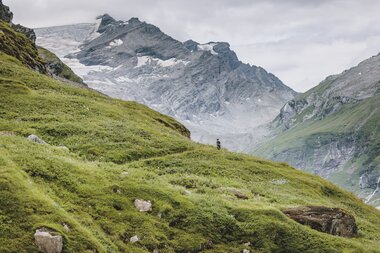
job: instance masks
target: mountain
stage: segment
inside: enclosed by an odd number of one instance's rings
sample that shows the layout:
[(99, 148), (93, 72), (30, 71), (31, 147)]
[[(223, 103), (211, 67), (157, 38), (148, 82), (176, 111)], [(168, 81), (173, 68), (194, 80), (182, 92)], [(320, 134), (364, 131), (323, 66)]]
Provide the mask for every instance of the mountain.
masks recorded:
[(322, 176), (354, 192), (373, 205), (380, 206), (380, 193), (379, 189), (380, 179), (380, 72), (380, 54), (367, 59), (356, 66), (337, 75), (329, 76), (317, 86), (305, 93), (290, 101), (282, 108), (280, 113), (272, 123), (272, 130), (275, 134), (274, 138), (260, 146), (254, 153), (276, 160), (288, 162), (294, 166)]
[[(17, 252), (21, 253), (52, 252), (215, 252), (379, 252), (380, 226), (380, 212), (349, 193), (318, 177), (297, 170), (283, 163), (276, 163), (195, 143), (189, 139), (189, 131), (180, 123), (141, 104), (114, 99), (81, 85), (39, 71), (1, 47), (0, 56), (0, 252)], [(30, 56), (35, 53), (33, 41), (0, 19), (0, 41), (7, 33), (6, 41), (11, 43), (14, 51)], [(294, 216), (301, 217), (312, 224), (302, 223)]]
[(283, 105), (297, 94), (282, 83), (279, 79), (262, 68), (242, 63), (231, 49), (229, 44), (224, 42), (212, 42), (201, 44), (191, 40), (182, 43), (168, 36), (155, 26), (133, 18), (126, 22), (116, 20), (106, 14), (99, 17), (97, 24), (82, 24), (36, 29), (37, 43), (55, 53), (77, 73), (78, 73), (89, 86), (115, 98), (137, 101), (163, 113), (174, 117), (191, 129), (193, 140), (214, 144), (217, 137), (221, 138), (224, 146), (234, 150), (243, 150), (247, 147), (241, 142), (248, 136), (259, 132), (255, 128), (273, 120)]

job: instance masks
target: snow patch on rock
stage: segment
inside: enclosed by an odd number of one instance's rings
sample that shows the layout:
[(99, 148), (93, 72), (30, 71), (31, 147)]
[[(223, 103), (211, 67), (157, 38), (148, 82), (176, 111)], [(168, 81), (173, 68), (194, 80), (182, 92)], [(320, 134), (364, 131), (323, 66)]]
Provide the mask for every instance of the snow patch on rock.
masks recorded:
[(214, 43), (208, 43), (206, 44), (200, 44), (197, 46), (199, 50), (205, 51), (209, 51), (210, 53), (214, 55), (218, 55), (218, 53), (214, 51), (213, 47), (218, 44)]

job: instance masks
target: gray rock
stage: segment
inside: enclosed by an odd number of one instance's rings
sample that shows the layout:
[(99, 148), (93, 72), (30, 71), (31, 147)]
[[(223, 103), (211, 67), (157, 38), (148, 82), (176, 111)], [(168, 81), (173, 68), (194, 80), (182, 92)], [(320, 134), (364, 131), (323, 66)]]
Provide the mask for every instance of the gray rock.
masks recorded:
[(131, 236), (130, 241), (131, 243), (135, 243), (139, 241), (139, 239), (137, 235), (136, 235), (132, 237)]
[(51, 231), (45, 228), (40, 228), (42, 229), (37, 229), (34, 235), (35, 241), (36, 244), (39, 250), (44, 253), (59, 253), (62, 251), (63, 245), (63, 240), (62, 236), (53, 231)]
[(250, 253), (250, 250), (245, 249), (244, 248), (243, 253)]
[(135, 207), (141, 212), (147, 212), (152, 211), (152, 205), (150, 201), (140, 200), (142, 199), (136, 199), (134, 202)]
[(11, 23), (13, 19), (13, 14), (10, 10), (8, 6), (7, 6), (2, 3), (2, 0), (0, 0), (0, 19), (10, 24), (11, 24)]
[(36, 40), (36, 35), (33, 29), (25, 27), (19, 24), (11, 26), (17, 31), (24, 34), (27, 38), (28, 37), (34, 44)]
[(47, 144), (46, 142), (41, 139), (37, 136), (33, 134), (31, 135), (30, 135), (26, 138), (29, 140), (39, 144)]
[(112, 17), (107, 14), (105, 14), (101, 16), (96, 17), (98, 18), (96, 19), (101, 19), (101, 22), (97, 31), (99, 33), (101, 33), (105, 31), (109, 25), (111, 25), (117, 22), (116, 21), (116, 20), (112, 18)]

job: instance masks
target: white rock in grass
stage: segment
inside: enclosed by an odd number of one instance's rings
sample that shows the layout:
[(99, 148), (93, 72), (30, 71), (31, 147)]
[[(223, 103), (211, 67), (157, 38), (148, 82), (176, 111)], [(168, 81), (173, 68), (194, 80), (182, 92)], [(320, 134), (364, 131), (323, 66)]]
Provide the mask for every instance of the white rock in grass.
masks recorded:
[(44, 228), (40, 228), (42, 229), (37, 229), (34, 235), (35, 241), (36, 244), (39, 250), (44, 253), (61, 253), (63, 246), (63, 241), (62, 236), (56, 233), (57, 232), (50, 231)]
[(135, 207), (141, 212), (145, 212), (152, 211), (152, 205), (150, 201), (140, 200), (142, 199), (136, 199), (134, 202)]
[(71, 232), (70, 231), (70, 229), (68, 225), (64, 223), (63, 226), (63, 230), (67, 233)]
[(245, 249), (244, 248), (243, 253), (250, 253), (250, 250)]
[(135, 243), (135, 242), (139, 241), (139, 239), (137, 235), (136, 235), (132, 237), (131, 236), (130, 241), (131, 243)]
[(121, 173), (121, 178), (124, 178), (128, 176), (130, 174), (126, 171), (125, 171)]
[(33, 134), (31, 135), (30, 135), (26, 138), (29, 140), (39, 144), (47, 144), (47, 143), (37, 136)]

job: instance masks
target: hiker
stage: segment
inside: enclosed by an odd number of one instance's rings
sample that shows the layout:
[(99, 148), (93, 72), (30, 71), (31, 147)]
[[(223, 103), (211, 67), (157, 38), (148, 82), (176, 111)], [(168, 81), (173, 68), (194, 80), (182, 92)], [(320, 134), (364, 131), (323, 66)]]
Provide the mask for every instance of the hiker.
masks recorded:
[(216, 144), (217, 145), (217, 149), (220, 150), (221, 148), (221, 143), (218, 138)]

